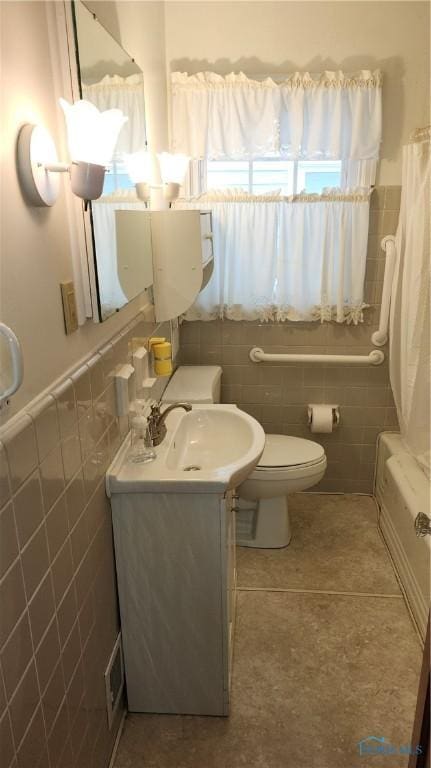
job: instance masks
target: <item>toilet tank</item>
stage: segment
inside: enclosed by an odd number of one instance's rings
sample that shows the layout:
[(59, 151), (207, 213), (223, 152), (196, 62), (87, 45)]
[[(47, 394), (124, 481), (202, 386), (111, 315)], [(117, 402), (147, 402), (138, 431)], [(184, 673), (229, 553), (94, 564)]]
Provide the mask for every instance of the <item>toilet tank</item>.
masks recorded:
[(219, 366), (180, 366), (175, 372), (169, 382), (162, 396), (162, 402), (172, 403), (173, 402), (184, 401), (192, 403), (220, 403), (221, 397), (221, 384), (222, 368)]

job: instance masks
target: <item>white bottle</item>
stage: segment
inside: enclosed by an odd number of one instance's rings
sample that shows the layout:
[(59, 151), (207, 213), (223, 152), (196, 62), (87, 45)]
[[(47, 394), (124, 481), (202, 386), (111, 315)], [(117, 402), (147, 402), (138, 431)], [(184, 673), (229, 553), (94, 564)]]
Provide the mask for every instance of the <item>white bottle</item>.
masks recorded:
[(148, 431), (148, 420), (142, 415), (135, 415), (131, 422), (131, 448), (129, 456), (129, 461), (136, 463), (147, 463), (152, 461), (156, 458), (156, 454), (154, 450), (151, 446)]

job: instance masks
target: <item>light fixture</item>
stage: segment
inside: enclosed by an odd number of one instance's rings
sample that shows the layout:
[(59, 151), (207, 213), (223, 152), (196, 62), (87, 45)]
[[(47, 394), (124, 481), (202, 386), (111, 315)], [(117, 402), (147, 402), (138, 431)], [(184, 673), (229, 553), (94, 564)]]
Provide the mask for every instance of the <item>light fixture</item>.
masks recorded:
[(60, 186), (59, 176), (46, 170), (46, 166), (59, 163), (56, 149), (53, 139), (46, 129), (38, 125), (25, 124), (20, 131), (18, 139), (17, 156), (19, 176), (24, 193), (29, 204), (36, 206), (52, 206), (58, 198)]
[(169, 202), (173, 201), (178, 197), (180, 189), (187, 171), (190, 159), (189, 157), (183, 154), (171, 154), (164, 152), (158, 155), (160, 169), (163, 185), (164, 198)]
[(139, 151), (124, 156), (127, 171), (131, 180), (135, 185), (137, 197), (147, 203), (150, 198), (151, 189), (150, 185), (151, 169), (151, 157), (149, 151)]
[(72, 105), (60, 98), (60, 104), (65, 114), (71, 162), (59, 162), (54, 142), (48, 132), (40, 126), (27, 124), (22, 127), (18, 139), (18, 169), (23, 190), (30, 204), (37, 206), (53, 206), (59, 194), (59, 181), (56, 173), (65, 172), (70, 174), (72, 192), (86, 201), (96, 199), (102, 194), (106, 165), (110, 162), (120, 130), (128, 118), (119, 109), (114, 109), (101, 112), (92, 103), (81, 100)]

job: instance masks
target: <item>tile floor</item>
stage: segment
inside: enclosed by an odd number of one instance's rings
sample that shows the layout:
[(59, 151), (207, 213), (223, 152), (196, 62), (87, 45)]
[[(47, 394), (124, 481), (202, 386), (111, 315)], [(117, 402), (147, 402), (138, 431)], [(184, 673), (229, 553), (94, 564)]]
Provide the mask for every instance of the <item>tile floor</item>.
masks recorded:
[(376, 524), (376, 505), (369, 496), (300, 494), (290, 499), (293, 539), (288, 549), (273, 551), (238, 549), (238, 597), (231, 715), (229, 719), (182, 716), (134, 715), (127, 717), (114, 768), (376, 768), (406, 768), (407, 757), (359, 756), (358, 742), (369, 735), (382, 736), (395, 745), (409, 744), (422, 652)]

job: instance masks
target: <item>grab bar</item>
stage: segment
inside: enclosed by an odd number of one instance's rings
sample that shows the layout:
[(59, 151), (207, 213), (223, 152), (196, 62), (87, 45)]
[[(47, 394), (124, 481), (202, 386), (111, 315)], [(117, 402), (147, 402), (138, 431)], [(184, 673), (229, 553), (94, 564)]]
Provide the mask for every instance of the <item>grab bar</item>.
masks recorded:
[(381, 247), (385, 252), (385, 266), (383, 287), (381, 303), (380, 318), (378, 330), (373, 333), (371, 337), (372, 343), (376, 346), (382, 346), (386, 344), (388, 337), (389, 314), (394, 270), (396, 253), (395, 240), (394, 236), (390, 235), (383, 238), (381, 242)]
[(301, 362), (299, 363), (310, 362), (336, 364), (361, 365), (379, 365), (383, 363), (385, 356), (381, 350), (373, 350), (367, 355), (347, 355), (317, 354), (267, 354), (260, 348), (255, 347), (250, 350), (249, 357), (254, 362)]
[(12, 381), (9, 387), (2, 391), (0, 389), (0, 408), (4, 402), (18, 390), (22, 383), (23, 379), (23, 361), (21, 347), (17, 337), (13, 331), (6, 325), (0, 322), (0, 335), (4, 336), (9, 348), (12, 364)]

